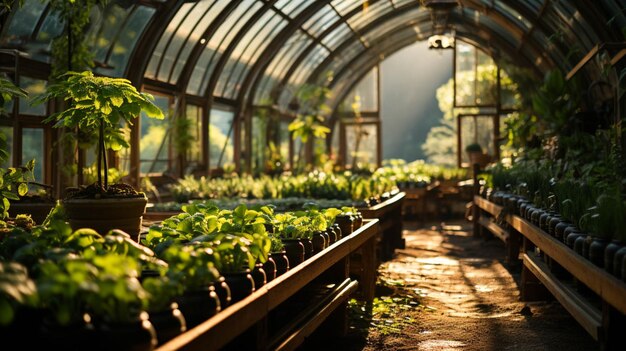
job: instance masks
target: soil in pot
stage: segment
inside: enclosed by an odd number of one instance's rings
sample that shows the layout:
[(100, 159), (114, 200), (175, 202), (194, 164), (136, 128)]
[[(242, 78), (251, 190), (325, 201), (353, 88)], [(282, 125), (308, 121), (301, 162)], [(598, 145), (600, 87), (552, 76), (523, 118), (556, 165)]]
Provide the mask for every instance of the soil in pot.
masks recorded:
[(134, 241), (139, 242), (139, 234), (141, 229), (142, 217), (147, 204), (147, 198), (145, 194), (136, 192), (130, 185), (120, 183), (112, 185), (106, 190), (102, 189), (95, 183), (89, 186), (78, 188), (68, 188), (63, 202), (70, 224), (74, 230), (81, 228), (91, 228), (103, 235), (114, 229), (119, 229), (131, 235)]

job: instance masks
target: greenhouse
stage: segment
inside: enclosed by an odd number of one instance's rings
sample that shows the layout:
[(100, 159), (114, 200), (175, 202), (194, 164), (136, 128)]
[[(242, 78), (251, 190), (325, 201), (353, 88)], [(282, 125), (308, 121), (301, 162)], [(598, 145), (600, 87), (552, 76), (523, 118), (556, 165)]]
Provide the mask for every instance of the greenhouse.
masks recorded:
[(626, 1), (617, 0), (0, 0), (0, 333), (3, 349), (104, 350), (625, 350), (626, 321), (626, 167), (622, 81), (626, 75)]

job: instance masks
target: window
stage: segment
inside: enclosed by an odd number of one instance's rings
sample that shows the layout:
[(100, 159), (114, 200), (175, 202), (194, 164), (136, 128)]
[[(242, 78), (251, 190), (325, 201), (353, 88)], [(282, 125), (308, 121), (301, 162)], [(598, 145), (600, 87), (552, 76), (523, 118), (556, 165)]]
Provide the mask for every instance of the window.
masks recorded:
[(216, 168), (223, 167), (226, 165), (232, 165), (234, 162), (233, 124), (234, 112), (225, 108), (216, 107), (211, 110), (211, 114), (209, 118), (209, 152), (210, 168)]
[(163, 111), (166, 116), (163, 120), (152, 119), (148, 117), (142, 112), (140, 119), (140, 172), (143, 174), (158, 173), (166, 173), (172, 171), (172, 167), (170, 147), (171, 124), (169, 111), (172, 104), (172, 98), (167, 96), (154, 94), (154, 103)]

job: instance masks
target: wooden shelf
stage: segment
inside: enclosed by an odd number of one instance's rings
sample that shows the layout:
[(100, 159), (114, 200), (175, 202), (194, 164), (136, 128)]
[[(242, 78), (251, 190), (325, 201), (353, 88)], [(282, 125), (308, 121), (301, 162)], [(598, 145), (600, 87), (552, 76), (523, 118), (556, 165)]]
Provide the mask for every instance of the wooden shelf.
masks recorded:
[(589, 287), (593, 292), (597, 294), (605, 301), (623, 314), (626, 314), (626, 284), (599, 267), (596, 266), (588, 260), (574, 252), (572, 249), (527, 221), (515, 215), (508, 215), (507, 221), (516, 230), (529, 240), (547, 255), (557, 262), (577, 279)]
[(487, 229), (495, 236), (505, 243), (508, 243), (510, 236), (509, 232), (506, 230), (502, 228), (497, 224), (488, 218), (482, 217), (478, 219), (478, 220), (481, 225)]
[(553, 275), (547, 265), (539, 258), (529, 252), (523, 254), (523, 260), (524, 266), (528, 268), (551, 293), (560, 303), (579, 323), (595, 340), (599, 340), (601, 334), (602, 322), (602, 310), (590, 303), (570, 286), (563, 283)]
[[(228, 307), (194, 328), (158, 347), (157, 351), (182, 350), (218, 350), (227, 344), (249, 328), (260, 322), (268, 316), (269, 312), (276, 308), (311, 282), (343, 260), (349, 259), (349, 255), (371, 240), (375, 239), (379, 229), (379, 221), (375, 219), (366, 219), (362, 227), (351, 234), (343, 238), (324, 250), (265, 285), (246, 298)], [(349, 294), (355, 290), (357, 285), (350, 283), (350, 288), (339, 293), (316, 313), (327, 313), (336, 307), (337, 299), (341, 298), (345, 300)], [(309, 332), (323, 321), (309, 321), (304, 325), (309, 325), (300, 333)]]
[[(477, 215), (474, 220), (474, 232), (480, 234), (483, 227), (495, 233), (509, 232), (509, 243), (524, 238), (524, 251), (522, 255), (523, 266), (520, 285), (523, 300), (546, 299), (551, 293), (590, 335), (601, 344), (601, 350), (623, 350), (624, 331), (626, 326), (626, 283), (620, 280), (575, 252), (569, 247), (520, 216), (513, 214), (502, 215), (502, 207), (476, 195), (473, 202)], [(567, 277), (572, 281), (564, 280), (552, 273), (550, 266), (544, 262), (544, 258), (553, 265), (568, 272)], [(507, 259), (515, 258), (519, 263), (520, 248), (510, 249), (507, 243)], [(507, 223), (507, 229), (501, 228), (493, 219), (497, 217)], [(531, 251), (534, 247), (538, 248), (544, 257), (539, 257)], [(589, 293), (584, 295), (578, 292), (581, 285)]]
[(495, 204), (475, 194), (474, 199), (474, 204), (476, 205), (484, 211), (489, 213), (490, 214), (495, 217), (498, 217), (502, 211), (503, 207)]

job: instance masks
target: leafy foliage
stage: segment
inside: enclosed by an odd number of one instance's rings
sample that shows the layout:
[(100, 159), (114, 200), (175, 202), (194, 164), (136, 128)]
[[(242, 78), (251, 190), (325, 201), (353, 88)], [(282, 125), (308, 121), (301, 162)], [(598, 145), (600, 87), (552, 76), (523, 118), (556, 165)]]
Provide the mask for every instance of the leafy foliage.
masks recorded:
[[(78, 128), (84, 133), (98, 136), (98, 185), (105, 190), (108, 186), (106, 154), (106, 145), (116, 145), (120, 148), (129, 146), (119, 125), (125, 123), (132, 126), (132, 120), (138, 117), (141, 111), (145, 112), (148, 117), (160, 119), (164, 118), (162, 111), (152, 102), (153, 98), (150, 94), (138, 92), (129, 80), (120, 78), (96, 77), (90, 72), (69, 72), (61, 76), (62, 80), (49, 86), (47, 92), (34, 99), (38, 103), (57, 98), (62, 98), (69, 103), (69, 107), (46, 118), (43, 122), (54, 123), (54, 127)], [(104, 181), (102, 181), (102, 168), (104, 168)]]

